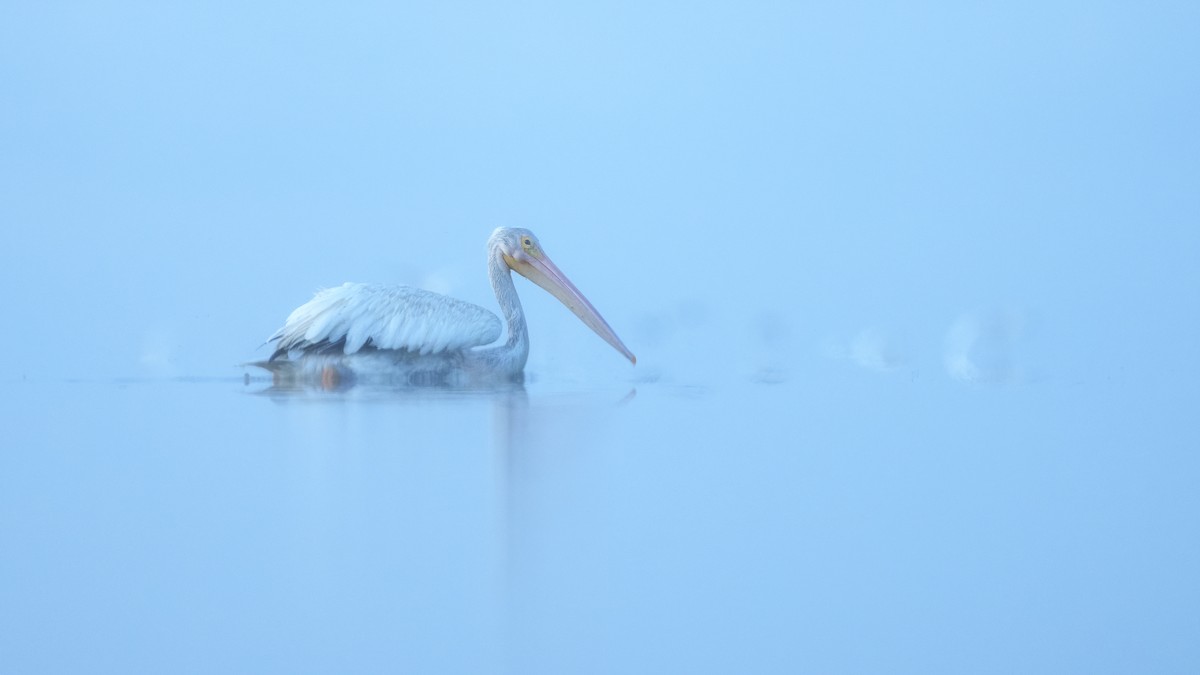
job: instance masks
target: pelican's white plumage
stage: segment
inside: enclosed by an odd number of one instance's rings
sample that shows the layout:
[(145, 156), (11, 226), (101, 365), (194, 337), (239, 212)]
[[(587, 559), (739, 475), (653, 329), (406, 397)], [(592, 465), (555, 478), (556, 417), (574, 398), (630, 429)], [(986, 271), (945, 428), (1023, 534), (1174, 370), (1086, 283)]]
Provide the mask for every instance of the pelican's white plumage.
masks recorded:
[(268, 341), (277, 341), (277, 354), (320, 349), (341, 345), (343, 355), (356, 354), (366, 345), (383, 350), (405, 350), (423, 355), (460, 350), (492, 343), (501, 336), (502, 324), (494, 314), (476, 305), (422, 289), (400, 285), (349, 282), (340, 286), (320, 291), (308, 302), (293, 311), (284, 324)]
[(278, 381), (315, 381), (327, 386), (347, 379), (392, 383), (456, 383), (520, 375), (528, 358), (529, 342), (524, 313), (510, 273), (516, 271), (555, 296), (599, 336), (636, 364), (636, 359), (590, 303), (544, 253), (535, 235), (527, 229), (497, 228), (488, 241), (488, 273), (507, 326), (507, 338), (502, 343), (491, 345), (501, 337), (501, 320), (482, 307), (421, 289), (400, 285), (365, 283), (348, 283), (318, 292), (312, 299), (292, 312), (279, 330), (267, 340), (277, 345), (269, 360), (253, 364), (272, 371)]

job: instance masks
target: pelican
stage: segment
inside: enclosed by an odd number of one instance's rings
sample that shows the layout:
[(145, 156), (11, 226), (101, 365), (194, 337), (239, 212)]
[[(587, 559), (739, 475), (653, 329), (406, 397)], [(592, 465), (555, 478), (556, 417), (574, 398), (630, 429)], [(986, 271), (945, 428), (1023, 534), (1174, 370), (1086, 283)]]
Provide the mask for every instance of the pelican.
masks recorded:
[(422, 289), (397, 284), (349, 283), (317, 292), (311, 300), (292, 311), (283, 326), (267, 340), (276, 344), (270, 359), (251, 364), (272, 372), (276, 383), (315, 382), (328, 389), (347, 382), (398, 384), (462, 384), (488, 379), (521, 377), (529, 354), (529, 339), (524, 313), (510, 272), (517, 272), (552, 294), (598, 335), (635, 365), (637, 360), (595, 308), (546, 255), (537, 237), (525, 228), (497, 228), (488, 239), (488, 266), (490, 280), (507, 324), (507, 340), (493, 345), (501, 336), (502, 322), (491, 312), (479, 306)]

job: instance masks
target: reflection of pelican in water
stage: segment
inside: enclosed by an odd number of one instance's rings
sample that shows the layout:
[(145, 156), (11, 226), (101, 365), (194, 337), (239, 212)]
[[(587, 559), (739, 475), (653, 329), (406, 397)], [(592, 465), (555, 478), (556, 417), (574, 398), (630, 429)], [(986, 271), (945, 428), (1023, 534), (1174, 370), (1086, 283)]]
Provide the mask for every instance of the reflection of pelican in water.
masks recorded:
[(314, 298), (296, 309), (268, 342), (278, 342), (270, 359), (252, 364), (272, 371), (276, 383), (315, 382), (329, 388), (348, 381), (388, 384), (464, 384), (490, 379), (519, 377), (528, 358), (529, 340), (524, 314), (509, 270), (518, 272), (555, 296), (603, 339), (636, 364), (636, 359), (587, 299), (546, 256), (533, 233), (524, 229), (497, 228), (488, 240), (489, 276), (507, 323), (508, 335), (504, 343), (486, 347), (501, 336), (501, 322), (494, 314), (478, 306), (421, 289), (401, 285), (351, 283), (318, 292)]

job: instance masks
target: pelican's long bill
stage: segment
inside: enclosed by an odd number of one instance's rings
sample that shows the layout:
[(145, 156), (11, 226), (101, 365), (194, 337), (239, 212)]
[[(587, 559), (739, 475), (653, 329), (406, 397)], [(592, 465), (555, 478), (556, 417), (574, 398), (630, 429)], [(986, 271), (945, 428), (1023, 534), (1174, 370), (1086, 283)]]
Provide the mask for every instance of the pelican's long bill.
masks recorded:
[(599, 313), (586, 298), (545, 254), (534, 256), (518, 251), (515, 256), (504, 255), (510, 268), (546, 290), (559, 300), (598, 335), (636, 365), (636, 358), (623, 343)]

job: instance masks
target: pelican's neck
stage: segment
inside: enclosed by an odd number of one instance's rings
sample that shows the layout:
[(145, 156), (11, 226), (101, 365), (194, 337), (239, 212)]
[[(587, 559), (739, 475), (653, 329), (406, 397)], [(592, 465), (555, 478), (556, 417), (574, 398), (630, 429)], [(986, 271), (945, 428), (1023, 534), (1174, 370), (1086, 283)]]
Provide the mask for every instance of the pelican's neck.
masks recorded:
[(515, 288), (510, 269), (504, 260), (502, 252), (498, 246), (491, 246), (489, 252), (489, 277), (507, 325), (507, 338), (504, 344), (492, 347), (484, 351), (493, 368), (505, 371), (514, 375), (523, 371), (529, 353), (529, 339), (523, 309)]

